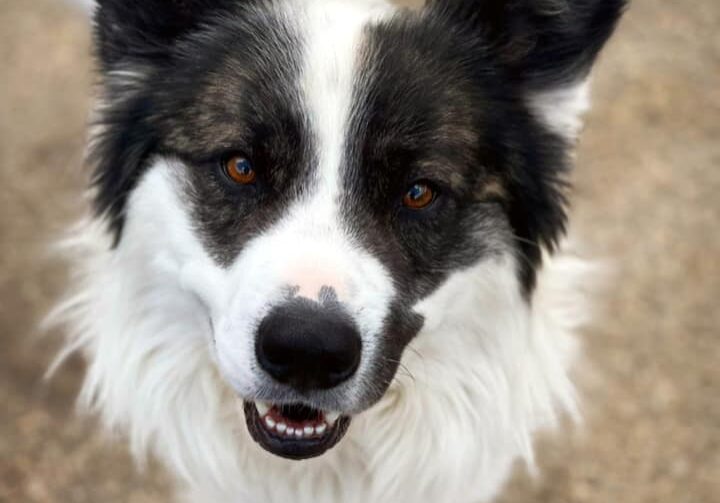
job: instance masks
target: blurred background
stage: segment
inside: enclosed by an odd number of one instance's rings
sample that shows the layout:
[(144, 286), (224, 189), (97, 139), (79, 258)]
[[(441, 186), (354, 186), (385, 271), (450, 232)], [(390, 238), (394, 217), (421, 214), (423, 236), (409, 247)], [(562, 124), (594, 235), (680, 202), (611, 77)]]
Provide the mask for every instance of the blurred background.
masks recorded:
[[(541, 502), (720, 503), (720, 139), (720, 1), (714, 0), (635, 0), (595, 70), (593, 106), (579, 150), (572, 224), (592, 255), (615, 265), (597, 318), (582, 335), (587, 357), (581, 366), (579, 379), (584, 399), (585, 424), (539, 440), (540, 477), (532, 480), (520, 465), (501, 503)], [(0, 502), (169, 502), (168, 485), (160, 468), (151, 465), (143, 474), (134, 469), (122, 443), (102, 439), (91, 420), (75, 417), (74, 400), (84, 368), (80, 359), (73, 359), (47, 384), (41, 378), (58, 345), (50, 338), (38, 338), (37, 322), (63, 288), (65, 268), (48, 257), (47, 242), (84, 211), (81, 194), (86, 178), (81, 161), (93, 77), (88, 23), (81, 11), (56, 0), (0, 0), (0, 395)]]

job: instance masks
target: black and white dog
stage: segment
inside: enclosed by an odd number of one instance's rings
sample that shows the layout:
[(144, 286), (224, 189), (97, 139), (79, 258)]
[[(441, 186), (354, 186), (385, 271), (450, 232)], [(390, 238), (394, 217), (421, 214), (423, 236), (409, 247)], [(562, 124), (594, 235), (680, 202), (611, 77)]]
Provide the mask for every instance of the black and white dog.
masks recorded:
[(585, 265), (556, 249), (566, 225), (567, 177), (580, 114), (586, 107), (586, 78), (623, 9), (624, 0), (432, 0), (421, 10), (402, 9), (379, 0), (99, 0), (93, 16), (103, 87), (90, 147), (96, 215), (75, 232), (76, 292), (56, 313), (71, 328), (66, 353), (81, 349), (89, 361), (82, 399), (111, 428), (127, 433), (134, 454), (154, 453), (166, 463), (192, 501), (242, 503), (485, 502), (498, 493), (516, 458), (532, 459), (531, 434), (574, 409), (574, 392), (566, 374), (575, 350), (571, 335), (586, 312), (573, 289)]

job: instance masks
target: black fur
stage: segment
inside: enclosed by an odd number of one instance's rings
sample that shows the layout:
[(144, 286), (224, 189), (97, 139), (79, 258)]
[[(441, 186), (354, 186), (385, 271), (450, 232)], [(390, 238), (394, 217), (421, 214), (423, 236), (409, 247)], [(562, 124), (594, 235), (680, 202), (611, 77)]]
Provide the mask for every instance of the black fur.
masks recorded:
[[(95, 137), (89, 160), (96, 166), (92, 182), (96, 190), (95, 206), (98, 213), (107, 216), (117, 242), (121, 233), (127, 196), (136, 184), (149, 157), (158, 146), (159, 137), (151, 122), (152, 115), (156, 112), (154, 98), (150, 92), (153, 76), (169, 63), (175, 42), (194, 30), (210, 14), (231, 7), (233, 0), (98, 0), (95, 15), (95, 46), (102, 73), (103, 95), (105, 103), (100, 120), (101, 133)], [(126, 77), (130, 71), (136, 75), (142, 74), (143, 79)]]
[[(526, 103), (530, 93), (554, 89), (583, 79), (625, 6), (623, 0), (433, 0), (420, 12), (403, 11), (392, 20), (368, 28), (361, 81), (357, 89), (344, 167), (346, 188), (345, 215), (352, 229), (386, 264), (408, 299), (428, 294), (446, 275), (512, 243), (522, 259), (522, 280), (528, 293), (532, 288), (542, 246), (552, 249), (566, 225), (565, 196), (569, 143), (534, 116)], [(289, 203), (306, 189), (316, 154), (297, 84), (303, 53), (302, 37), (271, 13), (270, 3), (223, 0), (101, 0), (96, 17), (96, 34), (108, 103), (100, 119), (102, 130), (93, 149), (98, 212), (107, 216), (118, 240), (121, 235), (126, 200), (154, 154), (178, 157), (190, 167), (187, 190), (194, 203), (197, 225), (212, 255), (228, 264), (249, 238), (271, 224)], [(258, 169), (259, 180), (255, 187), (239, 189), (225, 183), (217, 168), (223, 157), (237, 152), (251, 156)], [(404, 191), (417, 178), (429, 180), (440, 194), (431, 207), (417, 213), (398, 205)], [(139, 74), (128, 81), (117, 70)]]
[(428, 17), (446, 20), (458, 32), (458, 36), (474, 46), (469, 52), (474, 66), (493, 74), (484, 82), (499, 90), (501, 101), (493, 105), (507, 106), (500, 122), (482, 129), (494, 136), (493, 158), (502, 175), (508, 192), (507, 211), (524, 262), (523, 279), (528, 291), (534, 286), (535, 270), (540, 259), (540, 245), (553, 249), (558, 239), (565, 232), (567, 172), (571, 166), (568, 154), (572, 145), (533, 118), (526, 109), (524, 101), (527, 96), (578, 82), (586, 77), (597, 55), (612, 33), (626, 5), (626, 0), (429, 0)]
[[(406, 13), (369, 30), (364, 71), (369, 76), (358, 86), (355, 122), (349, 138), (346, 181), (348, 192), (357, 196), (348, 200), (346, 212), (366, 242), (389, 264), (400, 289), (410, 298), (424, 296), (452, 271), (476, 262), (483, 255), (498, 251), (503, 242), (513, 242), (520, 256), (522, 281), (528, 293), (533, 287), (542, 246), (552, 249), (566, 228), (566, 175), (570, 167), (570, 143), (535, 117), (527, 105), (528, 95), (581, 81), (613, 28), (622, 8), (622, 1), (577, 0), (499, 1), (436, 1), (418, 14)], [(397, 208), (402, 192), (416, 179), (430, 180), (440, 194), (432, 207), (417, 213)]]
[[(199, 228), (214, 255), (221, 263), (231, 260), (239, 244), (269, 224), (291, 197), (293, 181), (310, 167), (311, 140), (294, 85), (297, 78), (300, 40), (290, 27), (272, 15), (270, 9), (256, 8), (260, 2), (217, 1), (151, 1), (101, 0), (96, 16), (96, 36), (103, 76), (105, 102), (100, 119), (101, 132), (95, 137), (90, 160), (95, 165), (96, 211), (107, 218), (117, 240), (121, 236), (127, 197), (143, 174), (152, 156), (161, 154), (182, 159), (192, 166), (188, 191), (195, 205)], [(242, 197), (220, 178), (217, 168), (225, 157), (237, 153), (251, 156), (262, 176), (252, 198)]]
[(446, 19), (466, 35), (482, 43), (515, 82), (523, 84), (529, 89), (539, 90), (573, 82), (587, 74), (598, 53), (610, 36), (628, 0), (429, 0), (428, 5), (431, 15)]
[(110, 71), (118, 64), (127, 64), (130, 60), (145, 65), (151, 63), (161, 64), (167, 59), (172, 47), (178, 39), (196, 29), (211, 16), (215, 16), (231, 10), (239, 4), (239, 0), (98, 0), (95, 18), (96, 45), (103, 71)]

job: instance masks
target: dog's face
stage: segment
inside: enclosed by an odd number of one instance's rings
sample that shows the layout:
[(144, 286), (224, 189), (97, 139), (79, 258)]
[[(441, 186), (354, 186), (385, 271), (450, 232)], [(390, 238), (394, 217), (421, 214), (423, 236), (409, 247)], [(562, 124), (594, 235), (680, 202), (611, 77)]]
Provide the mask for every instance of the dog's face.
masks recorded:
[(420, 11), (401, 11), (383, 4), (313, 0), (219, 0), (153, 1), (101, 0), (96, 16), (99, 56), (104, 74), (105, 98), (94, 148), (98, 210), (107, 217), (119, 248), (128, 240), (141, 247), (143, 222), (167, 228), (167, 243), (157, 248), (180, 263), (186, 289), (203, 300), (209, 321), (208, 335), (220, 372), (245, 403), (245, 415), (252, 437), (270, 452), (293, 459), (319, 455), (340, 441), (352, 418), (382, 398), (396, 372), (408, 343), (423, 329), (425, 320), (418, 306), (452, 275), (481, 262), (502, 259), (517, 266), (511, 288), (526, 300), (532, 289), (542, 247), (550, 249), (565, 227), (564, 180), (570, 143), (568, 113), (594, 58), (611, 31), (621, 8), (621, 0), (434, 1)]

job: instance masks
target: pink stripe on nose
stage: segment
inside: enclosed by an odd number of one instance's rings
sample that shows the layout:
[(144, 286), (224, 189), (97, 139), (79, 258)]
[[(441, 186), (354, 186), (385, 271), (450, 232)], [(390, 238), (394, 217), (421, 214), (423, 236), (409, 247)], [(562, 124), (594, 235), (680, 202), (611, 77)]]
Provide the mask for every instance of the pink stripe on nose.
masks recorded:
[(287, 271), (286, 280), (289, 285), (298, 287), (297, 295), (313, 299), (318, 299), (322, 287), (332, 287), (339, 299), (343, 297), (346, 291), (346, 286), (345, 281), (342, 276), (332, 265), (324, 265), (320, 264), (310, 265), (293, 266), (293, 268)]

